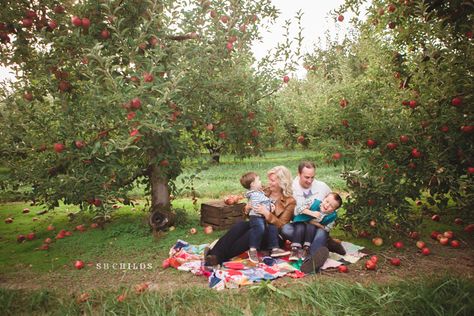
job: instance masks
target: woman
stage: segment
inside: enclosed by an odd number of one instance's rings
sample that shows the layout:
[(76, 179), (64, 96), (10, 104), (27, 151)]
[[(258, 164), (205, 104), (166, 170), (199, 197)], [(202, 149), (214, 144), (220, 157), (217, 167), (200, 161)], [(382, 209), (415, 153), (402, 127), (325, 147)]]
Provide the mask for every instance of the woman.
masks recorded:
[[(275, 225), (280, 229), (292, 219), (296, 203), (295, 199), (292, 196), (292, 178), (291, 173), (285, 166), (276, 166), (267, 172), (269, 182), (267, 187), (263, 190), (268, 197), (275, 201), (275, 210), (271, 212), (263, 205), (257, 208), (256, 212), (264, 217), (267, 223)], [(231, 227), (227, 233), (219, 239), (212, 249), (206, 254), (205, 259), (206, 265), (215, 265), (220, 264), (232, 258), (241, 254), (249, 249), (249, 238), (250, 226), (248, 221), (244, 221), (238, 223)], [(266, 241), (264, 237), (261, 249), (265, 248)]]

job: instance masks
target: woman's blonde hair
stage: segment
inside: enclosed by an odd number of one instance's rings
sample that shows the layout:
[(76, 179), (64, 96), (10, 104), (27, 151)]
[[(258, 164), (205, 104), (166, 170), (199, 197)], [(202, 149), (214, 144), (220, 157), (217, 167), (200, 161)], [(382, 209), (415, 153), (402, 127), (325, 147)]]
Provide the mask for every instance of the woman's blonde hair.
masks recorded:
[(283, 166), (276, 166), (271, 169), (267, 172), (267, 176), (274, 174), (277, 178), (279, 182), (282, 192), (285, 197), (291, 197), (293, 193), (292, 188), (292, 177), (291, 173), (287, 167)]

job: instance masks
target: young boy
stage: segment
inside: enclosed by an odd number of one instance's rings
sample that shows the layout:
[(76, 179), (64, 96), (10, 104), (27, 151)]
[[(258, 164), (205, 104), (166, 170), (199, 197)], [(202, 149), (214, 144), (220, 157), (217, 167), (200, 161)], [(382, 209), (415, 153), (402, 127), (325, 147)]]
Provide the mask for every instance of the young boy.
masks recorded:
[(259, 249), (266, 227), (268, 234), (268, 244), (272, 257), (281, 257), (289, 254), (290, 253), (278, 247), (278, 229), (275, 225), (266, 223), (266, 219), (254, 210), (261, 205), (265, 205), (268, 211), (273, 212), (275, 207), (274, 202), (264, 194), (259, 176), (254, 172), (248, 172), (241, 177), (240, 181), (243, 187), (248, 190), (245, 195), (251, 208), (249, 212), (250, 233), (249, 234), (249, 250), (248, 252), (249, 260), (255, 263), (260, 262), (256, 251)]
[[(331, 192), (322, 201), (313, 198), (307, 199), (301, 207), (295, 210), (296, 215), (293, 219), (293, 221), (295, 228), (294, 234), (292, 239), (290, 260), (297, 260), (302, 257), (306, 257), (309, 252), (309, 248), (316, 232), (316, 229), (319, 227), (329, 232), (334, 225), (337, 215), (336, 211), (342, 204), (342, 199), (338, 193)], [(310, 221), (317, 223), (317, 225), (310, 223)], [(302, 251), (302, 245), (303, 247), (303, 254)]]

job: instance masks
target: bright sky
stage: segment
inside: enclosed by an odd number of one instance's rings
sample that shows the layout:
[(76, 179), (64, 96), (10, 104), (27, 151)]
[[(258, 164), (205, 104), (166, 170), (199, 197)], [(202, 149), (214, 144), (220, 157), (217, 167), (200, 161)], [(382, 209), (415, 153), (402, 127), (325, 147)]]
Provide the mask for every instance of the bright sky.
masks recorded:
[[(297, 11), (301, 9), (303, 13), (302, 21), (304, 42), (303, 43), (303, 53), (310, 52), (320, 37), (324, 45), (325, 33), (328, 29), (332, 38), (338, 37), (342, 38), (349, 26), (348, 22), (349, 18), (347, 15), (344, 22), (335, 22), (333, 17), (329, 15), (330, 11), (338, 8), (345, 0), (271, 0), (280, 11), (280, 16), (276, 23), (271, 27), (270, 32), (263, 33), (264, 41), (261, 43), (255, 43), (254, 48), (254, 54), (258, 60), (265, 55), (266, 51), (276, 46), (277, 43), (283, 40), (282, 33), (285, 20), (292, 19), (295, 17)], [(10, 78), (15, 78), (12, 72), (7, 69), (0, 67), (0, 81)], [(297, 77), (303, 77), (305, 72), (302, 66), (297, 73)], [(296, 22), (294, 24), (291, 35), (296, 36), (297, 30)]]

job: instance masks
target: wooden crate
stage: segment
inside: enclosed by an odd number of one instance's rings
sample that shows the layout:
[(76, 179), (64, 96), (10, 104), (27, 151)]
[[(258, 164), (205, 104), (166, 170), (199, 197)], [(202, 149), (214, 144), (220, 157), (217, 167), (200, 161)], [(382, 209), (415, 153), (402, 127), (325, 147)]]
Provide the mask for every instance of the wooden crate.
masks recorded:
[(213, 201), (210, 201), (201, 205), (201, 220), (200, 224), (203, 226), (207, 226), (209, 225), (213, 227), (213, 229), (218, 230), (226, 229), (230, 227), (234, 224), (243, 220), (244, 220), (243, 209), (246, 203), (241, 203), (233, 205), (227, 205), (221, 200), (217, 200)]

